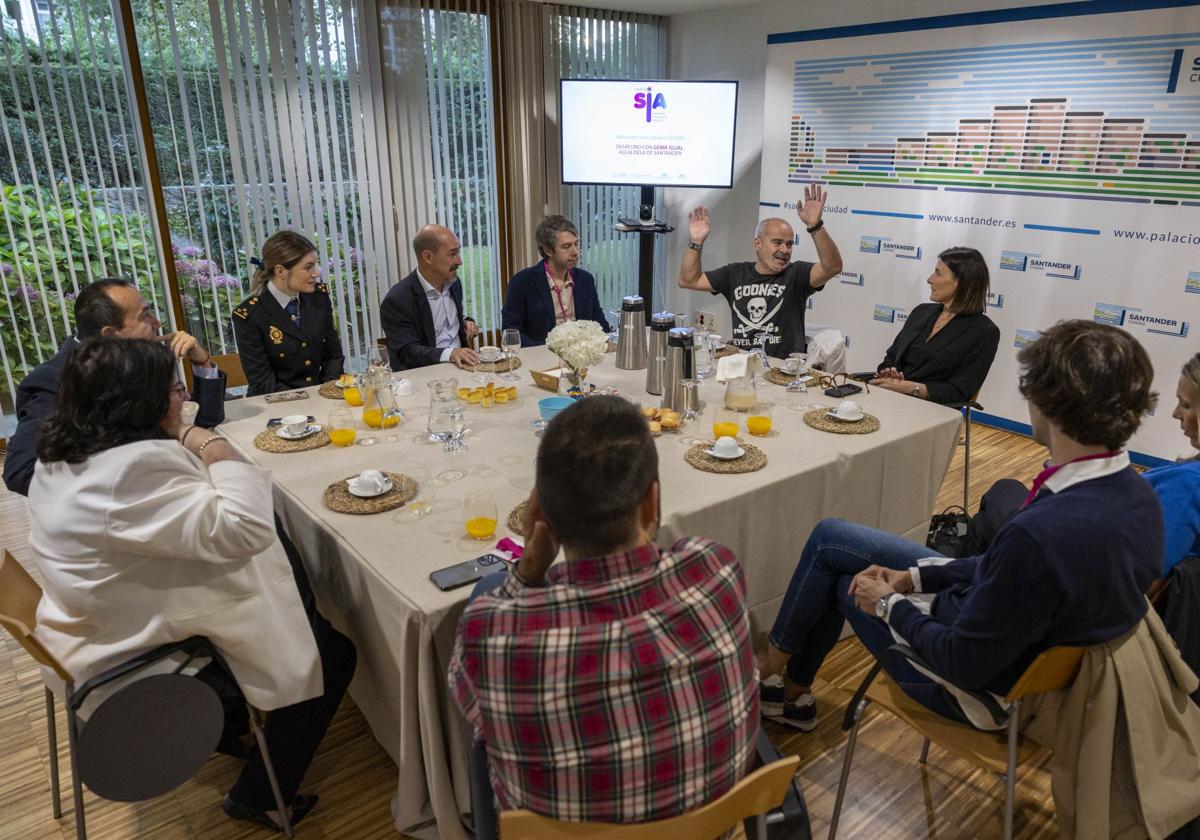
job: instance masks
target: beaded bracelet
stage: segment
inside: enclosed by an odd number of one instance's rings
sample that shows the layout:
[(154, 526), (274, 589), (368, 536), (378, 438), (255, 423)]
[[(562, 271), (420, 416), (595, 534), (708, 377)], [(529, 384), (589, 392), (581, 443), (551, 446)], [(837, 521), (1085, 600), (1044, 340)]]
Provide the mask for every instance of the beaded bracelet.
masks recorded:
[(203, 457), (203, 453), (206, 448), (215, 441), (225, 439), (217, 435), (214, 435), (201, 443), (196, 451), (196, 455), (201, 458)]

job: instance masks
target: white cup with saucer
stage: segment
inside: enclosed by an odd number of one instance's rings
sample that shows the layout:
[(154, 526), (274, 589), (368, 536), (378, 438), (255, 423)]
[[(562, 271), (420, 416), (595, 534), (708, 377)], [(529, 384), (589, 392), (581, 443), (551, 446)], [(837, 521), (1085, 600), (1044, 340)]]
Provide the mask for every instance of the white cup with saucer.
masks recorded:
[(486, 345), (479, 348), (477, 354), (480, 361), (484, 363), (493, 363), (499, 361), (502, 355), (500, 348), (494, 346)]
[(852, 400), (844, 400), (838, 404), (836, 408), (828, 412), (829, 416), (837, 420), (845, 422), (856, 422), (862, 419), (864, 415), (861, 406), (856, 402)]
[(717, 438), (712, 447), (705, 452), (713, 457), (722, 460), (733, 460), (743, 456), (746, 450), (739, 446), (735, 438), (728, 436), (722, 436)]
[(366, 498), (377, 496), (391, 489), (392, 485), (390, 479), (377, 469), (367, 469), (354, 478), (347, 480), (349, 492), (353, 495)]
[(309, 427), (307, 415), (289, 415), (282, 418), (280, 422), (280, 436), (293, 438), (294, 439), (304, 436), (307, 432)]

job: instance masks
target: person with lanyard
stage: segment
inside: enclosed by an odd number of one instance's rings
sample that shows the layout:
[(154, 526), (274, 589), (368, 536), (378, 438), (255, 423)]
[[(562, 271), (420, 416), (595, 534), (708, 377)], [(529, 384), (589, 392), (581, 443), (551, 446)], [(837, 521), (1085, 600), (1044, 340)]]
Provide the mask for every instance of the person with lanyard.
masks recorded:
[(250, 295), (233, 310), (233, 326), (239, 354), (248, 383), (248, 395), (253, 396), (315, 385), (338, 378), (343, 373), (344, 355), (335, 324), (328, 286), (320, 281), (316, 246), (300, 233), (284, 230), (273, 235), (263, 245), (261, 258), (251, 258), (256, 267)]
[[(763, 715), (807, 732), (815, 728), (817, 716), (811, 686), (824, 659), (837, 642), (845, 619), (895, 682), (913, 699), (946, 718), (987, 728), (977, 707), (955, 689), (984, 690), (1003, 697), (1038, 654), (1058, 645), (1092, 646), (1121, 637), (1140, 623), (1148, 608), (1143, 592), (1160, 573), (1164, 538), (1163, 513), (1152, 489), (1133, 468), (1124, 447), (1155, 402), (1151, 361), (1142, 346), (1124, 330), (1080, 319), (1051, 326), (1019, 353), (1021, 394), (1027, 399), (1034, 439), (1049, 449), (1050, 461), (1019, 509), (982, 554), (956, 559), (933, 555), (930, 549), (880, 530), (829, 518), (819, 523), (808, 539), (760, 661)], [(897, 640), (905, 641), (946, 683), (885, 652)], [(907, 598), (909, 593), (934, 593), (933, 603)]]
[(562, 215), (551, 215), (541, 222), (535, 233), (536, 244), (543, 260), (520, 271), (510, 279), (502, 312), (503, 329), (518, 329), (523, 347), (544, 344), (548, 334), (555, 326), (571, 320), (590, 320), (596, 322), (607, 332), (611, 330), (599, 301), (595, 280), (592, 274), (578, 266), (580, 252), (578, 232), (573, 223)]

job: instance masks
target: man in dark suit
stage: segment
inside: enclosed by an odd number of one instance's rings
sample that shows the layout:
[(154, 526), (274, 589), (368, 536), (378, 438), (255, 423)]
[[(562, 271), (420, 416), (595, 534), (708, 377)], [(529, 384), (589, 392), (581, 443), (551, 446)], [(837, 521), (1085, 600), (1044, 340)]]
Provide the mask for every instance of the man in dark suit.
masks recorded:
[(460, 242), (452, 231), (439, 225), (425, 225), (411, 241), (417, 258), (417, 269), (392, 287), (382, 301), (380, 312), (391, 368), (396, 371), (449, 362), (460, 368), (477, 364), (479, 358), (470, 347), (470, 341), (479, 331), (473, 319), (463, 316), (462, 288), (456, 274), (462, 263)]
[(35, 470), (37, 437), (43, 420), (53, 409), (65, 360), (78, 343), (100, 335), (155, 340), (168, 344), (177, 358), (191, 361), (193, 376), (193, 395), (199, 406), (195, 423), (208, 429), (224, 421), (225, 374), (217, 369), (208, 352), (193, 336), (183, 331), (159, 335), (161, 324), (134, 284), (118, 279), (103, 279), (90, 284), (80, 291), (74, 303), (76, 334), (67, 339), (54, 357), (33, 369), (18, 386), (15, 407), (19, 425), (9, 442), (4, 460), (3, 480), (9, 490), (26, 496)]
[(557, 325), (570, 320), (593, 320), (607, 332), (610, 328), (599, 302), (594, 276), (577, 266), (580, 253), (578, 231), (569, 219), (558, 214), (545, 219), (537, 228), (535, 236), (539, 252), (543, 258), (540, 262), (519, 272), (510, 279), (502, 312), (503, 328), (520, 330), (522, 347), (544, 344), (548, 333)]

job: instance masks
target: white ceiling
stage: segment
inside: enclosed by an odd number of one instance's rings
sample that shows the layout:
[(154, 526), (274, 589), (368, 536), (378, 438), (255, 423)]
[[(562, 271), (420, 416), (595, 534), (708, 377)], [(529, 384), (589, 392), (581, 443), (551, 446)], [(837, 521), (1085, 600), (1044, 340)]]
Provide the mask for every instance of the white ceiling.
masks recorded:
[[(588, 0), (584, 2), (570, 2), (565, 5), (579, 5), (587, 7), (666, 16), (690, 12), (702, 11), (732, 6), (742, 6), (765, 2), (765, 0)], [(554, 2), (554, 0), (540, 0), (544, 2)]]

